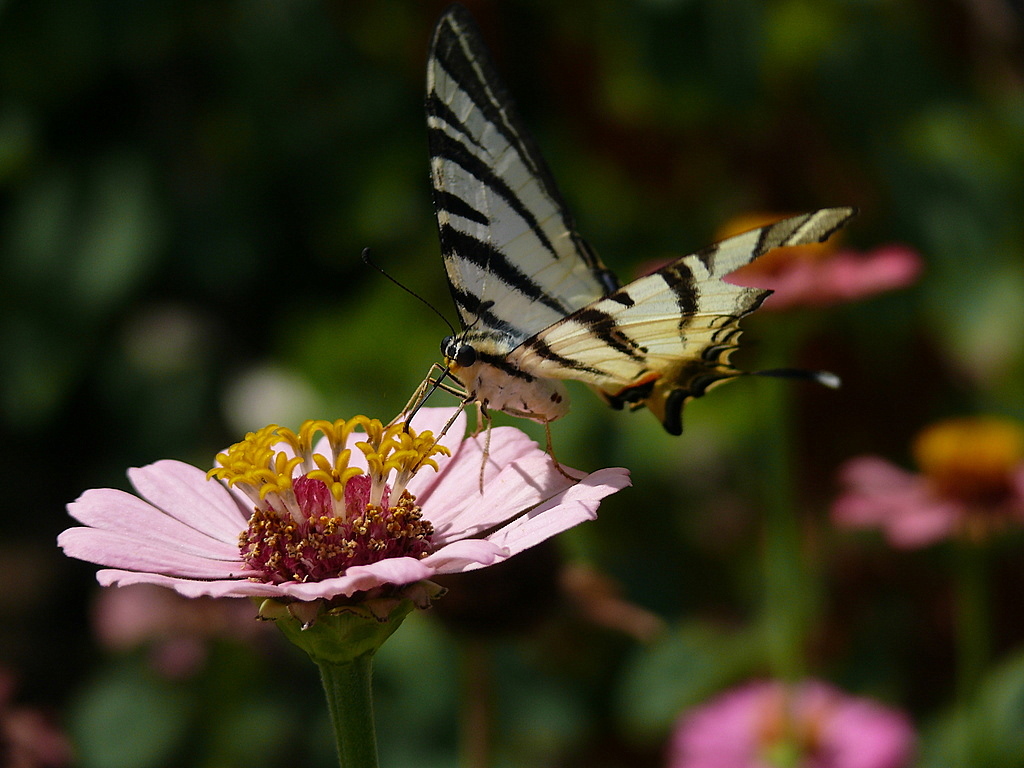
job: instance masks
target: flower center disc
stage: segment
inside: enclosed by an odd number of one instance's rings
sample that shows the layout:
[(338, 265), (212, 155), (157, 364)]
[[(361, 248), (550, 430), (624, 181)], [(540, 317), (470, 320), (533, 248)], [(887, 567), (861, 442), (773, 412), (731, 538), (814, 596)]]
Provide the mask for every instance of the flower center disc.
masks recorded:
[(940, 494), (957, 499), (969, 505), (985, 507), (996, 505), (1005, 500), (1012, 492), (1012, 472), (1024, 455), (1024, 433), (1014, 424), (994, 419), (953, 419), (936, 424), (922, 432), (915, 441), (914, 452), (918, 464)]
[(380, 504), (369, 504), (370, 477), (363, 475), (349, 479), (345, 486), (346, 513), (343, 517), (334, 513), (331, 493), (322, 481), (305, 477), (294, 479), (293, 486), (302, 519), (270, 509), (256, 508), (239, 540), (241, 555), (251, 568), (264, 574), (273, 583), (317, 581), (342, 575), (349, 566), (367, 564), (391, 557), (413, 557), (418, 559), (429, 553), (433, 525), (423, 518), (413, 496), (407, 491), (403, 491), (396, 505), (390, 507), (387, 490)]
[[(419, 433), (402, 423), (383, 425), (380, 421), (359, 416), (349, 420), (304, 422), (297, 432), (271, 425), (252, 433), (217, 457), (218, 466), (208, 472), (208, 477), (220, 479), (250, 498), (253, 512), (239, 539), (241, 557), (255, 573), (271, 583), (318, 581), (343, 575), (349, 567), (397, 557), (421, 558), (430, 552), (433, 530), (405, 486), (424, 465), (438, 470), (434, 455), (451, 455), (427, 430)], [(354, 445), (366, 458), (366, 469), (351, 464), (352, 451), (346, 444), (358, 428), (366, 438)]]

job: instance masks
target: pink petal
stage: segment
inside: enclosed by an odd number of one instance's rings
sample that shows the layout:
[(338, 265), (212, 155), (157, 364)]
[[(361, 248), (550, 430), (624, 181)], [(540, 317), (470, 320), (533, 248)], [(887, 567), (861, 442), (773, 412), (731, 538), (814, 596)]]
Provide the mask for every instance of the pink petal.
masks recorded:
[(230, 578), (244, 569), (236, 551), (234, 561), (197, 556), (165, 546), (157, 546), (150, 542), (129, 534), (82, 527), (67, 529), (58, 536), (58, 543), (67, 555), (106, 566), (195, 578)]
[[(213, 537), (207, 532), (193, 528), (137, 497), (122, 491), (113, 489), (90, 489), (67, 507), (70, 515), (87, 526), (128, 536), (135, 540), (161, 549), (215, 559), (233, 560), (238, 558), (238, 536), (247, 523), (239, 517), (231, 539), (227, 541)], [(210, 482), (211, 489), (219, 494), (227, 494), (219, 484)], [(228, 497), (229, 508), (237, 509)]]
[(484, 488), (488, 488), (505, 467), (527, 456), (542, 456), (550, 465), (550, 460), (527, 435), (512, 427), (499, 427), (492, 430), (486, 465), (484, 461), (484, 449), (486, 445), (486, 433), (464, 440), (446, 463), (440, 466), (440, 472), (435, 475), (428, 468), (417, 474), (409, 484), (409, 489), (417, 498), (417, 502), (438, 531), (446, 529), (451, 519), (467, 506), (480, 502), (480, 469), (484, 467)]
[(764, 306), (776, 310), (800, 306), (823, 306), (866, 298), (879, 293), (912, 285), (918, 279), (923, 267), (921, 257), (909, 247), (894, 244), (881, 247), (868, 253), (849, 251), (837, 252), (819, 259), (794, 259), (786, 263), (774, 274), (729, 276), (726, 281), (739, 285), (773, 290), (773, 294), (766, 299)]
[(760, 731), (763, 726), (763, 700), (772, 694), (775, 684), (769, 681), (757, 681), (719, 695), (707, 703), (692, 709), (680, 718), (672, 741), (669, 768), (733, 768), (739, 766), (754, 766), (759, 746)]
[(918, 279), (923, 268), (923, 263), (917, 252), (905, 246), (894, 244), (878, 248), (865, 255), (848, 252), (836, 254), (832, 260), (834, 273), (832, 277), (833, 283), (841, 290), (845, 289), (847, 298), (856, 298), (909, 286)]
[(375, 563), (347, 568), (344, 576), (318, 582), (298, 583), (290, 583), (278, 586), (287, 596), (302, 600), (309, 600), (344, 595), (348, 596), (360, 591), (365, 591), (387, 584), (402, 585), (429, 578), (433, 575), (434, 571), (421, 560), (407, 557), (384, 559)]
[(576, 485), (555, 494), (526, 514), (518, 517), (508, 525), (488, 537), (489, 542), (507, 548), (510, 557), (582, 522), (594, 519), (600, 501), (608, 495), (631, 485), (628, 471), (621, 468), (606, 468), (593, 473)]
[(896, 510), (883, 524), (889, 543), (896, 548), (913, 549), (927, 546), (952, 536), (957, 529), (961, 518), (961, 510), (953, 504), (932, 503), (931, 505)]
[(893, 515), (908, 507), (913, 508), (924, 491), (923, 479), (878, 457), (864, 456), (849, 460), (840, 468), (839, 479), (846, 491), (834, 502), (832, 510), (833, 521), (838, 525), (848, 527), (871, 527), (881, 525)]
[(862, 492), (884, 492), (903, 489), (916, 485), (920, 481), (919, 477), (883, 459), (873, 456), (863, 456), (849, 460), (841, 467), (839, 475), (840, 482)]
[(458, 445), (465, 435), (467, 421), (464, 409), (440, 407), (421, 408), (410, 421), (410, 426), (418, 433), (429, 430), (436, 437), (457, 411), (458, 415), (444, 437), (440, 440), (441, 444), (450, 448)]
[(490, 565), (508, 557), (508, 551), (485, 539), (463, 539), (449, 543), (422, 560), (421, 562), (440, 574), (461, 572), (485, 565)]
[(962, 512), (959, 506), (934, 496), (923, 477), (908, 472), (877, 457), (866, 456), (850, 460), (840, 470), (840, 481), (847, 489), (833, 504), (831, 512), (833, 521), (837, 526), (854, 528), (877, 527), (883, 529), (890, 544), (899, 548), (918, 548), (934, 543), (952, 534), (956, 528)]
[(125, 570), (105, 569), (97, 572), (97, 580), (101, 586), (127, 586), (137, 584), (153, 584), (173, 589), (180, 594), (190, 598), (207, 596), (214, 597), (277, 597), (281, 595), (280, 590), (275, 585), (241, 579), (198, 580), (155, 573), (145, 573)]
[(776, 681), (758, 681), (724, 693), (686, 713), (677, 725), (668, 762), (669, 768), (752, 768), (765, 765), (763, 754), (770, 747), (769, 738), (778, 726), (781, 711), (787, 707), (794, 721), (791, 727), (798, 740), (804, 735), (814, 732), (817, 756), (803, 755), (800, 763), (825, 768), (906, 768), (913, 756), (915, 736), (909, 720), (904, 713), (868, 699), (855, 697), (820, 681), (808, 680), (789, 685)]
[(550, 457), (535, 447), (529, 454), (504, 467), (493, 476), (485, 479), (483, 494), (479, 492), (478, 466), (476, 461), (461, 462), (458, 466), (458, 487), (471, 489), (459, 505), (442, 510), (448, 514), (440, 515), (431, 507), (424, 506), (424, 514), (435, 524), (436, 536), (448, 541), (474, 535), (505, 522), (525, 510), (535, 506), (570, 486), (572, 482), (557, 472)]
[(238, 534), (246, 527), (248, 516), (248, 504), (241, 508), (238, 498), (217, 481), (207, 479), (204, 471), (182, 462), (171, 460), (161, 460), (145, 467), (129, 469), (127, 474), (133, 485), (143, 497), (172, 517), (193, 528), (228, 543), (237, 544)]

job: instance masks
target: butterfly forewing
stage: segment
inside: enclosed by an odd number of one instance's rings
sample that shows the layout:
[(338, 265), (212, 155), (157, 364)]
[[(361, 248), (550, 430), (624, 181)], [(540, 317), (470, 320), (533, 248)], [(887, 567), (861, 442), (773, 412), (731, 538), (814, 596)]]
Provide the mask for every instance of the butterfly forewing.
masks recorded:
[(426, 105), (434, 198), (445, 268), (463, 325), (503, 330), (517, 343), (615, 288), (610, 274), (577, 234), (550, 174), (493, 70), (475, 24), (465, 9), (455, 5), (444, 14), (435, 31), (428, 64)]

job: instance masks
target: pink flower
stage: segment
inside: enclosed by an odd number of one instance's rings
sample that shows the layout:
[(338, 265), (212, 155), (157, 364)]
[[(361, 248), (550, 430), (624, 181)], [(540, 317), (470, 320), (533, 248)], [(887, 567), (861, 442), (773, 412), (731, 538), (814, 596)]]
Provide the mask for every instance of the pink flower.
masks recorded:
[[(920, 275), (923, 265), (920, 256), (909, 247), (897, 244), (884, 245), (867, 253), (836, 249), (842, 233), (838, 233), (826, 242), (776, 248), (727, 276), (726, 281), (735, 285), (772, 290), (761, 306), (771, 310), (782, 310), (798, 307), (818, 307), (859, 300), (884, 292), (912, 285)], [(752, 213), (735, 217), (717, 232), (718, 241), (785, 218), (783, 214)], [(642, 265), (638, 271), (639, 275), (649, 274), (672, 260), (656, 260)]]
[[(837, 249), (841, 236), (836, 236), (823, 243), (814, 243), (775, 249), (728, 276), (727, 282), (742, 286), (773, 290), (762, 306), (771, 310), (781, 310), (797, 307), (817, 307), (858, 300), (913, 284), (921, 273), (922, 263), (920, 256), (910, 248), (895, 244), (883, 246), (867, 253)], [(720, 240), (784, 218), (782, 214), (752, 213), (733, 218), (717, 234)]]
[(851, 696), (821, 681), (808, 680), (791, 685), (776, 681), (758, 681), (722, 694), (708, 703), (692, 709), (680, 718), (670, 746), (668, 768), (771, 768), (775, 766), (799, 766), (803, 768), (899, 768), (908, 764), (912, 756), (915, 737), (908, 718), (902, 713), (868, 699)]
[(766, 299), (763, 306), (770, 309), (779, 310), (802, 306), (824, 306), (857, 300), (913, 284), (921, 273), (922, 263), (918, 254), (906, 246), (891, 244), (863, 254), (850, 250), (838, 251), (819, 258), (792, 258), (782, 262), (775, 262), (774, 267), (761, 267), (759, 260), (729, 276), (726, 280), (735, 284), (772, 290), (773, 294)]
[(66, 737), (39, 711), (24, 707), (13, 706), (11, 702), (15, 688), (14, 676), (0, 668), (0, 753), (5, 768), (59, 768), (72, 764), (74, 756), (72, 748)]
[[(306, 422), (297, 433), (271, 426), (250, 435), (217, 458), (220, 466), (208, 472), (170, 459), (127, 472), (139, 496), (112, 489), (92, 489), (68, 506), (69, 513), (86, 527), (69, 528), (57, 539), (66, 554), (108, 567), (96, 576), (102, 585), (154, 584), (169, 587), (186, 596), (261, 597), (300, 601), (339, 598), (498, 563), (583, 521), (593, 519), (602, 498), (629, 485), (626, 469), (604, 469), (572, 481), (559, 472), (549, 456), (518, 430), (508, 427), (493, 428), (485, 460), (484, 437), (463, 438), (466, 420), (460, 415), (449, 432), (450, 452), (436, 445), (433, 436), (453, 414), (453, 409), (424, 409), (413, 419), (418, 432), (360, 417), (334, 422)], [(347, 444), (350, 435), (361, 439), (352, 450)], [(437, 472), (417, 471), (428, 464)]]
[(881, 527), (892, 546), (900, 548), (920, 548), (952, 536), (962, 536), (972, 540), (982, 540), (1002, 529), (1007, 523), (1024, 524), (1024, 432), (1018, 424), (996, 419), (973, 418), (942, 421), (924, 430), (915, 441), (914, 454), (922, 473), (913, 474), (878, 457), (866, 456), (851, 459), (840, 469), (839, 478), (844, 491), (832, 506), (832, 519), (839, 526), (853, 528)]
[(214, 638), (233, 638), (240, 642), (255, 641), (271, 628), (265, 623), (244, 620), (252, 617), (252, 604), (244, 599), (217, 599), (206, 597), (187, 599), (167, 589), (151, 584), (136, 584), (115, 590), (102, 590), (99, 594), (92, 613), (94, 631), (99, 641), (107, 648), (116, 651), (124, 651), (142, 646), (146, 647), (151, 667), (164, 677), (177, 679), (189, 677), (202, 670), (207, 660), (210, 643)]

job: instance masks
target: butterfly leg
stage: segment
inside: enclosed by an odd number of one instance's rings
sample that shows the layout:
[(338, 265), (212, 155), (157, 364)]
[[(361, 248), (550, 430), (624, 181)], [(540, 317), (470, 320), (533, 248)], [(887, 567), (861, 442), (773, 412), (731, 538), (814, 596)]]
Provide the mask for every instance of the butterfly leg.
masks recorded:
[[(428, 396), (428, 390), (438, 385), (437, 382), (443, 377), (445, 369), (439, 363), (433, 363), (430, 368), (427, 375), (417, 387), (411, 397), (395, 419), (395, 423), (402, 417), (407, 414), (413, 414), (426, 400)], [(439, 375), (439, 378), (434, 378)]]
[(461, 407), (465, 408), (466, 392), (460, 385), (445, 383), (445, 377), (451, 377), (447, 369), (442, 364), (434, 363), (429, 370), (427, 375), (418, 386), (409, 400), (392, 423), (396, 423), (404, 418), (406, 425), (423, 405), (434, 391), (438, 389), (454, 395), (464, 401)]
[(481, 431), (482, 425), (485, 424), (486, 434), (479, 475), (479, 485), (480, 493), (483, 494), (484, 490), (484, 478), (486, 465), (489, 458), (489, 453), (492, 430), (492, 419), (490, 415), (483, 406), (478, 403), (478, 412), (477, 435)]
[[(464, 400), (443, 427), (434, 437), (434, 445), (436, 446), (444, 436), (458, 417), (464, 410), (467, 404)], [(408, 421), (405, 425), (408, 426)]]
[(575, 482), (581, 479), (569, 474), (563, 467), (554, 454), (552, 438), (550, 428), (550, 421), (543, 421), (546, 439), (546, 450), (552, 461), (556, 470), (566, 478)]
[[(478, 401), (474, 401), (477, 408), (476, 419), (474, 430), (471, 436), (477, 436), (485, 429), (490, 430), (492, 420), (490, 414), (484, 405)], [(465, 402), (470, 402), (469, 397)]]

